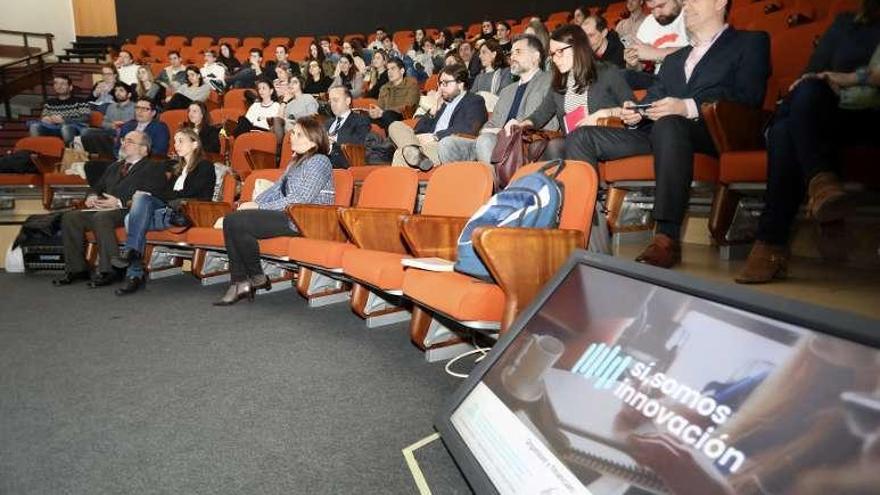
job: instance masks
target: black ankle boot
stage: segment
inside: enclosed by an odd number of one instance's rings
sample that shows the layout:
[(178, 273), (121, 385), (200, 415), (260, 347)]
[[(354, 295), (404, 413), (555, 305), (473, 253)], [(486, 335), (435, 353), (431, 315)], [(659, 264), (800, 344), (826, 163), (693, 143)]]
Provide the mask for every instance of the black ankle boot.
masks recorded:
[(220, 300), (214, 302), (213, 305), (218, 306), (228, 306), (236, 303), (242, 299), (247, 298), (251, 303), (253, 300), (255, 291), (250, 281), (246, 280), (241, 282), (234, 282), (230, 285), (225, 294)]

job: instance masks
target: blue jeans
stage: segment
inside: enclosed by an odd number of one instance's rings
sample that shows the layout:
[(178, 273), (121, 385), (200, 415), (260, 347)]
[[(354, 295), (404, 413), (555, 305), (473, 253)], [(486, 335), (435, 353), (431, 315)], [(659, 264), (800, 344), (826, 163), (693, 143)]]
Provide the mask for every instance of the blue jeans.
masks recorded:
[(27, 122), (30, 136), (60, 136), (66, 145), (69, 145), (73, 138), (80, 134), (82, 130), (88, 128), (87, 124), (78, 122), (59, 124), (46, 123), (39, 120), (32, 120)]
[[(153, 230), (163, 230), (171, 227), (171, 219), (173, 211), (165, 202), (149, 194), (138, 191), (133, 197), (131, 207), (125, 220), (127, 235), (125, 247), (143, 254), (146, 242), (146, 232)], [(139, 259), (129, 264), (126, 276), (138, 278), (144, 276), (144, 269), (143, 260)]]

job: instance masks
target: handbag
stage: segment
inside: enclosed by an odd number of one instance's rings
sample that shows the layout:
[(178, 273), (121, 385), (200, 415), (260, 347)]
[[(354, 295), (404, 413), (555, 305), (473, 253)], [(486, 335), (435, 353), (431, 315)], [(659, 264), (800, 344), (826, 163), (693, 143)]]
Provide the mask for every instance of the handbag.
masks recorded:
[(540, 160), (551, 140), (563, 136), (556, 131), (550, 131), (531, 129), (526, 129), (518, 126), (511, 128), (509, 135), (502, 130), (498, 132), (496, 144), (491, 156), (490, 160), (495, 169), (495, 179), (496, 189), (503, 189), (508, 183), (518, 169), (526, 164)]

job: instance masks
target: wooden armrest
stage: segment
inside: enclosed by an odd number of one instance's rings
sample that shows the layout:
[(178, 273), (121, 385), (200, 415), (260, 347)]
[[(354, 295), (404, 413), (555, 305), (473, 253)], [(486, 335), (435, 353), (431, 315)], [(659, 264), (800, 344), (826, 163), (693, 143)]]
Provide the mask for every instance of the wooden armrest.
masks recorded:
[(621, 128), (625, 127), (623, 121), (618, 117), (604, 117), (597, 119), (597, 126), (606, 127)]
[(576, 248), (585, 248), (583, 232), (575, 230), (515, 228), (480, 227), (474, 231), (473, 239), (474, 247), (493, 277), (505, 294), (506, 300), (501, 328), (502, 332), (506, 331), (514, 321), (519, 312), (531, 302), (544, 285), (561, 267)]
[(417, 105), (408, 105), (404, 107), (403, 108), (400, 113), (403, 115), (404, 120), (410, 119), (413, 118), (416, 108), (417, 110)]
[(457, 260), (457, 241), (469, 218), (457, 217), (421, 215), (408, 215), (401, 221), (401, 232), (407, 244), (416, 257), (438, 257), (453, 261)]
[(370, 208), (341, 208), (338, 213), (340, 221), (351, 239), (359, 248), (405, 254), (407, 251), (401, 238), (399, 225), (402, 219), (409, 213), (405, 210)]
[(366, 150), (365, 145), (361, 144), (347, 143), (341, 143), (340, 148), (342, 153), (345, 157), (350, 167), (362, 166), (366, 165), (366, 155), (365, 157)]
[(253, 149), (245, 151), (245, 157), (252, 171), (253, 170), (257, 170), (277, 168), (275, 153)]
[(192, 223), (194, 227), (213, 227), (217, 220), (225, 216), (233, 211), (233, 207), (229, 203), (192, 200), (187, 200), (180, 203), (184, 213)]
[(720, 101), (702, 104), (701, 109), (702, 114), (716, 147), (719, 153), (730, 151), (758, 150), (765, 148), (762, 130), (772, 114), (764, 110), (729, 101)]
[(60, 157), (50, 156), (38, 153), (32, 153), (30, 156), (32, 162), (36, 167), (38, 169), (39, 173), (44, 175), (50, 173), (58, 172), (60, 169)]
[(333, 205), (294, 204), (287, 208), (288, 214), (295, 224), (298, 230), (304, 237), (317, 239), (343, 242), (348, 240), (339, 222), (337, 214), (338, 207)]

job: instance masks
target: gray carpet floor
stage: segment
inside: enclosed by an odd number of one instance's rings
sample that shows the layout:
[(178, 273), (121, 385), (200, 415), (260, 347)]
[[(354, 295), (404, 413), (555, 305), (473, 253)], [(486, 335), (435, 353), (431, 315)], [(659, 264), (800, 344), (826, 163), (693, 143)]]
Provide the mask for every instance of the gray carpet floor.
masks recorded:
[[(256, 302), (215, 309), (209, 303), (223, 294), (224, 286), (202, 288), (188, 275), (151, 282), (146, 291), (126, 298), (115, 297), (110, 288), (88, 289), (83, 284), (61, 288), (51, 287), (51, 274), (18, 275), (0, 274), (0, 494), (70, 494), (167, 493), (171, 494), (416, 493), (416, 488), (400, 450), (433, 432), (432, 419), (444, 400), (461, 382), (443, 373), (442, 364), (426, 364), (422, 353), (410, 344), (405, 323), (370, 331), (344, 304), (310, 310), (294, 290), (258, 295)], [(431, 487), (434, 493), (461, 493), (467, 490), (449, 456), (434, 454), (430, 472), (443, 483)]]

